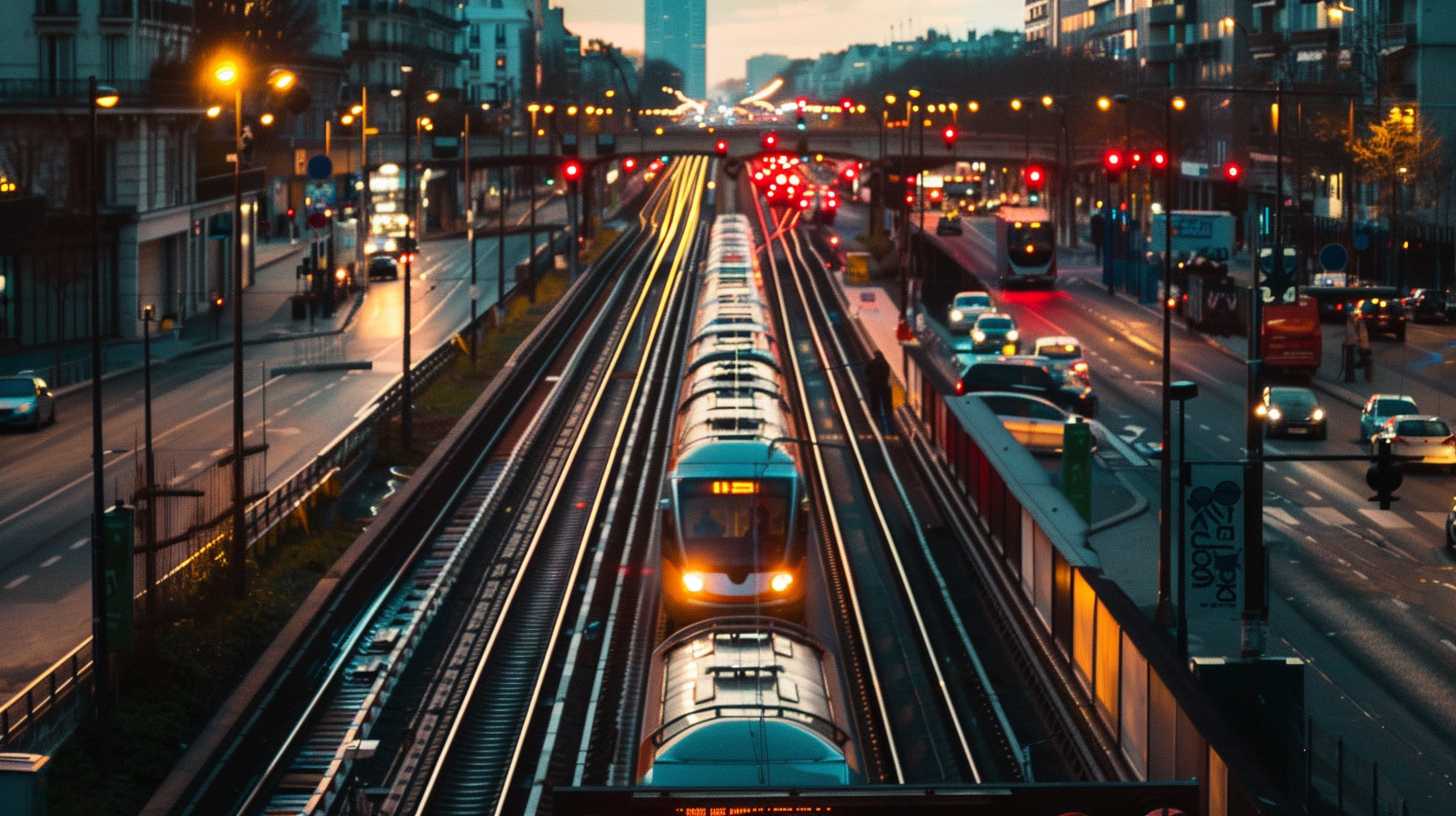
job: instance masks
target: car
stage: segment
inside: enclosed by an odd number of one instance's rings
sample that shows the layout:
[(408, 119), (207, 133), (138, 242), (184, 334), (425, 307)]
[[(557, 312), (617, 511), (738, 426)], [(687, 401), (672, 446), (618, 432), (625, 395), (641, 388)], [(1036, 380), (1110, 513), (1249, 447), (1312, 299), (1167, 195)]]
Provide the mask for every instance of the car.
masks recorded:
[(0, 427), (16, 427), (37, 430), (44, 424), (54, 424), (56, 420), (56, 407), (54, 395), (45, 380), (28, 372), (22, 372), (16, 375), (0, 377)]
[(950, 213), (941, 216), (936, 226), (936, 234), (941, 236), (948, 235), (963, 235), (963, 229), (961, 219), (958, 214)]
[(1032, 355), (1047, 360), (1046, 364), (1055, 376), (1064, 380), (1069, 376), (1081, 381), (1083, 385), (1090, 386), (1090, 365), (1083, 355), (1082, 347), (1078, 339), (1068, 336), (1051, 336), (1038, 338), (1034, 341)]
[(980, 353), (1016, 354), (1020, 352), (1020, 336), (1014, 319), (1008, 314), (997, 312), (986, 312), (977, 317), (971, 330), (972, 352)]
[(1456, 438), (1452, 435), (1450, 427), (1444, 420), (1436, 416), (1412, 414), (1395, 416), (1387, 419), (1378, 432), (1370, 437), (1370, 451), (1372, 455), (1378, 453), (1380, 442), (1388, 440), (1391, 444), (1391, 453), (1407, 457), (1419, 457), (1419, 461), (1410, 460), (1404, 463), (1444, 466), (1456, 473)]
[(1371, 396), (1362, 408), (1360, 419), (1360, 440), (1367, 440), (1380, 429), (1386, 420), (1394, 416), (1420, 413), (1413, 398), (1407, 395), (1378, 393)]
[(1311, 389), (1303, 387), (1276, 386), (1264, 388), (1261, 401), (1254, 411), (1264, 420), (1266, 436), (1302, 436), (1320, 440), (1327, 439), (1326, 412)]
[(1403, 303), (1410, 320), (1417, 322), (1444, 322), (1448, 320), (1451, 309), (1455, 306), (1446, 292), (1435, 289), (1415, 289)]
[(1074, 381), (1061, 382), (1054, 377), (1040, 358), (1014, 356), (996, 359), (983, 359), (971, 363), (953, 385), (956, 395), (984, 392), (1005, 392), (1029, 395), (1045, 399), (1063, 408), (1090, 418), (1095, 416), (1098, 400), (1091, 387)]
[(947, 315), (947, 328), (953, 332), (966, 332), (971, 329), (975, 321), (980, 315), (994, 310), (994, 303), (989, 293), (982, 291), (963, 291), (957, 293), (952, 299)]
[(1356, 305), (1358, 317), (1363, 320), (1371, 337), (1381, 334), (1390, 336), (1399, 342), (1404, 342), (1406, 338), (1406, 311), (1398, 300), (1391, 298), (1367, 298), (1359, 301)]
[(1013, 438), (1034, 453), (1059, 454), (1063, 449), (1064, 429), (1071, 414), (1046, 398), (1011, 392), (979, 392), (975, 394), (1000, 419), (1003, 426)]
[(1453, 505), (1448, 514), (1446, 522), (1446, 540), (1448, 548), (1456, 550), (1456, 498), (1453, 498)]
[(369, 280), (386, 278), (394, 280), (399, 278), (399, 267), (397, 259), (392, 254), (380, 253), (372, 255), (368, 258), (367, 271)]

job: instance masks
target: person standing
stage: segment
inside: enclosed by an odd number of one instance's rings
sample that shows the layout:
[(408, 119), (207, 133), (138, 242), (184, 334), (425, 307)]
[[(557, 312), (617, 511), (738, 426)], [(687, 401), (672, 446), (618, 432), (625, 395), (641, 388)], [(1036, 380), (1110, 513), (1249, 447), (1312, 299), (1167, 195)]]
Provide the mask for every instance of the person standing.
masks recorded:
[(1364, 369), (1366, 383), (1373, 381), (1373, 354), (1368, 327), (1364, 318), (1362, 317), (1356, 320), (1357, 334), (1357, 342), (1360, 364)]
[(870, 412), (884, 434), (891, 434), (890, 412), (892, 407), (891, 370), (888, 362), (881, 351), (876, 350), (866, 365), (865, 374)]

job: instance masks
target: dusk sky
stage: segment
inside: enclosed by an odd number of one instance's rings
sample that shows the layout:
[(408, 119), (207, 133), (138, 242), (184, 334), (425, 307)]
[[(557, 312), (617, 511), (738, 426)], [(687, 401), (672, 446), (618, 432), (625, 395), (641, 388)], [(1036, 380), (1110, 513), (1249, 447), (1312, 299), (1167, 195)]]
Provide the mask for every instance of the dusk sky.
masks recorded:
[[(887, 2), (883, 0), (708, 0), (708, 87), (730, 77), (744, 77), (745, 59), (758, 53), (780, 53), (793, 57), (810, 57), (860, 42), (887, 42), (895, 25), (898, 37), (933, 27), (963, 36), (966, 29), (1021, 28), (1024, 0), (919, 0), (915, 2)], [(628, 50), (642, 50), (644, 0), (555, 0), (551, 4), (565, 9), (567, 26), (585, 39), (596, 37), (606, 39)]]

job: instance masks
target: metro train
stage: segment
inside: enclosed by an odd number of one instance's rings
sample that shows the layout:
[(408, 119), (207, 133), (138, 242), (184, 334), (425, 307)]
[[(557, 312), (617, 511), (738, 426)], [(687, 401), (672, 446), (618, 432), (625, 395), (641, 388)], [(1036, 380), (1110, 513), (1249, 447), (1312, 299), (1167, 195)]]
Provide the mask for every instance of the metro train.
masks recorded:
[(801, 614), (805, 582), (802, 575), (808, 529), (807, 495), (782, 368), (783, 357), (754, 254), (753, 232), (746, 215), (720, 215), (713, 225), (684, 362), (685, 370), (673, 447), (662, 501), (662, 583), (668, 619), (679, 624), (717, 615), (763, 613), (795, 618)]
[(703, 786), (726, 787), (828, 787), (856, 783), (861, 776), (849, 730), (847, 712), (831, 691), (840, 688), (832, 656), (802, 627), (770, 617), (725, 617), (700, 622), (676, 633), (655, 650), (649, 675), (637, 769), (643, 785), (663, 787)]

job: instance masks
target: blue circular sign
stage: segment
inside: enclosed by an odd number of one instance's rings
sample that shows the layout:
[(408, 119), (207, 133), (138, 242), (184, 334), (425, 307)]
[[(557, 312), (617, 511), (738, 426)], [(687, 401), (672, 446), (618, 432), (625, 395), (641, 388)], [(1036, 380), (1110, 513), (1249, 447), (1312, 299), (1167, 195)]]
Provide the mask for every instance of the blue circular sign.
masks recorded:
[(315, 180), (326, 180), (332, 177), (332, 161), (325, 155), (319, 154), (311, 157), (307, 162), (306, 168), (308, 177)]
[(1342, 244), (1330, 243), (1322, 247), (1319, 253), (1319, 261), (1322, 268), (1330, 272), (1341, 272), (1348, 266), (1349, 258), (1349, 253)]
[(1364, 252), (1370, 248), (1371, 242), (1370, 236), (1367, 232), (1359, 231), (1354, 234), (1353, 245), (1356, 251)]

